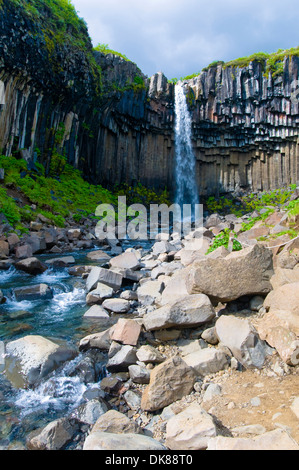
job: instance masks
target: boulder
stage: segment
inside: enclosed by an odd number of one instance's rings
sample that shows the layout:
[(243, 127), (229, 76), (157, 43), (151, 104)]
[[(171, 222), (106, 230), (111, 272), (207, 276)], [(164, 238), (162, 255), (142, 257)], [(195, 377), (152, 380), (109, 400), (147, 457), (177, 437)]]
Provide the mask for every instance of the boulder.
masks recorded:
[(1, 240), (0, 241), (0, 258), (3, 257), (9, 256), (9, 246), (8, 242)]
[(106, 319), (110, 318), (108, 312), (102, 306), (98, 305), (93, 305), (84, 315), (85, 318), (101, 318)]
[(249, 320), (242, 318), (238, 318), (231, 315), (222, 315), (217, 321), (215, 326), (218, 339), (226, 346), (228, 347), (236, 359), (246, 368), (261, 368), (270, 352), (270, 351), (265, 342), (260, 339), (258, 333), (249, 321)]
[(131, 306), (130, 307), (130, 302), (124, 299), (116, 298), (117, 299), (110, 298), (112, 299), (106, 299), (102, 304), (105, 309), (111, 312), (120, 314), (122, 313), (126, 313), (130, 310)]
[(86, 303), (89, 305), (100, 303), (101, 303), (106, 299), (111, 298), (113, 295), (113, 289), (110, 287), (100, 282), (99, 281), (95, 289), (93, 290), (88, 293), (86, 297)]
[(15, 265), (16, 269), (23, 271), (30, 274), (35, 275), (41, 274), (47, 270), (48, 268), (46, 264), (41, 262), (41, 261), (34, 257), (30, 258), (28, 258), (17, 262)]
[(289, 434), (286, 430), (280, 429), (276, 429), (276, 430), (268, 432), (262, 435), (257, 436), (253, 438), (242, 438), (238, 437), (234, 438), (228, 437), (218, 436), (209, 440), (207, 450), (254, 450), (258, 451), (265, 450), (269, 451), (270, 450), (299, 450), (299, 445)]
[(98, 267), (94, 267), (89, 274), (86, 281), (86, 288), (88, 293), (89, 292), (97, 287), (98, 281), (110, 287), (115, 291), (119, 290), (122, 284), (123, 276), (120, 274), (104, 268)]
[(46, 261), (47, 264), (51, 266), (60, 267), (66, 267), (71, 264), (75, 264), (75, 260), (73, 256), (65, 256), (67, 257), (54, 258)]
[(162, 293), (160, 303), (161, 306), (168, 304), (174, 303), (175, 301), (185, 297), (189, 295), (186, 284), (187, 276), (189, 272), (189, 268), (184, 268), (174, 273), (170, 279)]
[(224, 258), (213, 259), (209, 258), (193, 264), (187, 276), (186, 285), (189, 294), (203, 293), (209, 296), (213, 302), (228, 302), (247, 295), (259, 295), (268, 294), (272, 289), (270, 280), (273, 275), (273, 256), (270, 250), (261, 245), (256, 245), (237, 252), (233, 252)]
[(17, 387), (22, 388), (28, 386), (33, 386), (39, 381), (65, 362), (74, 358), (77, 353), (75, 349), (67, 345), (59, 345), (41, 336), (26, 336), (20, 339), (7, 343), (6, 348), (6, 375), (11, 382)]
[(33, 254), (33, 251), (31, 245), (27, 244), (24, 245), (18, 246), (17, 246), (15, 251), (15, 255), (17, 259), (20, 259), (31, 258)]
[(264, 303), (264, 307), (271, 312), (275, 318), (275, 326), (279, 325), (293, 332), (299, 337), (299, 282), (286, 284), (275, 289), (267, 296)]
[(159, 364), (165, 361), (165, 357), (156, 349), (153, 346), (149, 345), (142, 345), (137, 351), (137, 356), (138, 360), (146, 364), (151, 363), (155, 364)]
[(139, 434), (129, 433), (118, 434), (106, 432), (97, 431), (90, 434), (85, 441), (83, 449), (88, 451), (103, 450), (110, 451), (108, 450), (117, 451), (134, 451), (138, 450), (147, 451), (155, 451), (168, 450), (161, 443), (157, 441), (150, 437)]
[(207, 448), (209, 440), (217, 435), (217, 428), (213, 421), (212, 416), (207, 413), (199, 404), (195, 403), (187, 407), (186, 409), (169, 419), (166, 429), (166, 438), (165, 445), (171, 450), (184, 450), (188, 451), (197, 450), (203, 450)]
[(73, 412), (72, 411), (71, 417), (74, 418), (81, 423), (86, 424), (92, 426), (96, 423), (100, 416), (104, 415), (109, 409), (109, 406), (104, 399), (100, 398), (96, 399), (92, 399), (81, 405)]
[(224, 352), (215, 348), (206, 348), (199, 351), (194, 352), (185, 356), (184, 355), (184, 360), (187, 365), (193, 369), (195, 374), (199, 376), (203, 376), (216, 373), (217, 372), (224, 369), (229, 366), (227, 358)]
[(111, 256), (110, 256), (105, 252), (101, 250), (95, 250), (97, 251), (93, 251), (87, 254), (87, 258), (91, 260), (96, 261), (100, 263), (109, 263), (110, 259), (111, 261)]
[(165, 286), (163, 282), (159, 280), (154, 280), (156, 281), (148, 281), (143, 284), (137, 289), (138, 301), (143, 305), (148, 306), (152, 305), (157, 302), (161, 299), (161, 294), (163, 291)]
[(89, 335), (82, 339), (79, 344), (79, 349), (82, 351), (89, 349), (92, 349), (109, 350), (111, 344), (110, 335), (110, 330), (112, 329), (108, 329), (102, 332)]
[(30, 301), (41, 300), (48, 300), (53, 298), (53, 292), (51, 288), (47, 285), (45, 284), (38, 284), (36, 285), (26, 286), (24, 287), (16, 288), (13, 290), (15, 297), (17, 301), (22, 301), (26, 300)]
[(79, 430), (79, 425), (73, 421), (75, 420), (70, 420), (67, 418), (63, 418), (57, 420), (50, 423), (34, 437), (27, 442), (27, 446), (28, 450), (49, 450), (47, 451), (63, 450), (66, 445), (70, 443), (75, 435)]
[(141, 384), (148, 384), (150, 380), (150, 371), (145, 367), (138, 365), (132, 365), (127, 369), (129, 370), (130, 378), (134, 383)]
[(193, 371), (180, 357), (176, 356), (164, 362), (152, 370), (149, 384), (143, 393), (141, 404), (141, 408), (146, 411), (156, 411), (165, 407), (189, 394), (193, 389), (196, 377)]
[(274, 290), (286, 284), (299, 283), (299, 268), (293, 269), (276, 268), (274, 276), (273, 275), (271, 279), (271, 283)]
[(124, 252), (118, 256), (111, 259), (110, 261), (110, 265), (111, 267), (127, 269), (131, 270), (135, 270), (139, 268), (140, 267), (140, 263), (136, 256), (134, 252)]
[(169, 253), (173, 251), (177, 251), (174, 245), (166, 241), (159, 241), (161, 242), (157, 242), (153, 245), (152, 250), (153, 254), (157, 256), (162, 253)]
[(109, 410), (99, 418), (93, 427), (90, 433), (98, 432), (102, 432), (118, 434), (126, 434), (130, 433), (137, 434), (143, 434), (142, 430), (135, 421), (131, 420), (125, 415), (115, 410)]
[(171, 305), (165, 305), (156, 310), (145, 315), (144, 320), (144, 325), (146, 330), (150, 331), (178, 326), (183, 327), (192, 327), (204, 324), (214, 319), (216, 314), (211, 302), (207, 296), (203, 294), (195, 294), (193, 295), (189, 295), (179, 300)]
[(127, 371), (129, 366), (137, 363), (136, 348), (129, 345), (124, 345), (115, 355), (108, 360), (106, 367), (109, 372)]
[(283, 326), (283, 320), (277, 317), (274, 313), (268, 312), (259, 323), (257, 328), (261, 339), (265, 340), (270, 346), (276, 349), (283, 361), (289, 365), (294, 366), (299, 365), (299, 340), (296, 334), (285, 326)]
[(119, 319), (116, 325), (111, 328), (111, 332), (110, 337), (111, 341), (117, 341), (123, 344), (134, 346), (136, 346), (141, 332), (141, 327), (135, 320), (131, 319)]

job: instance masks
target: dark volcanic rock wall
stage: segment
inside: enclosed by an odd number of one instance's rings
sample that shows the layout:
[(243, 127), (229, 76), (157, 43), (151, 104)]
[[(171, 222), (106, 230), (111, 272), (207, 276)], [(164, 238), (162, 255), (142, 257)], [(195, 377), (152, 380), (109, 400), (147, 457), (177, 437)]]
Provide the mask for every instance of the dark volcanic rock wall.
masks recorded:
[[(94, 52), (87, 31), (81, 24), (85, 45), (83, 49), (69, 42), (51, 43), (40, 24), (36, 23), (11, 1), (7, 0), (4, 7), (0, 8), (0, 151), (8, 155), (19, 153), (29, 160), (39, 158), (48, 169), (53, 151), (64, 153), (69, 162), (81, 170), (91, 182), (112, 186), (119, 183), (139, 181), (148, 186), (173, 189), (175, 156), (174, 139), (174, 87), (160, 72), (149, 79), (143, 75), (136, 65), (119, 57)], [(220, 66), (210, 68), (195, 78), (184, 83), (187, 98), (193, 121), (193, 142), (197, 165), (197, 177), (201, 195), (235, 191), (240, 188), (258, 190), (271, 189), (299, 181), (298, 132), (299, 115), (297, 98), (299, 57), (285, 58), (283, 75), (273, 78), (265, 75), (263, 66), (255, 61), (242, 68)]]
[(258, 190), (268, 190), (299, 181), (299, 159), (298, 136), (299, 114), (298, 106), (299, 84), (299, 57), (285, 58), (283, 75), (273, 78), (264, 74), (262, 65), (254, 61), (247, 67), (239, 68), (218, 66), (210, 69), (185, 84), (186, 92), (193, 118), (193, 135), (194, 149), (197, 160), (197, 175), (202, 194), (232, 191), (240, 187)]

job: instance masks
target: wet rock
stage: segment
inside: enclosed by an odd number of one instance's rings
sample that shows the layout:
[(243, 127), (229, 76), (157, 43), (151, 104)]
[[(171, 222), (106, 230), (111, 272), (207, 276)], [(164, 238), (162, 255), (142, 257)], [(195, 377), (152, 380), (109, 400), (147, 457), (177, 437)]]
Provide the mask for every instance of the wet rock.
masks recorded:
[(101, 390), (103, 390), (106, 394), (114, 396), (118, 395), (120, 390), (122, 387), (122, 380), (117, 377), (111, 377), (106, 377), (102, 379), (100, 384)]
[(86, 303), (89, 305), (100, 303), (101, 303), (106, 299), (111, 298), (113, 295), (113, 289), (110, 287), (104, 284), (99, 282), (96, 287), (97, 288), (93, 290), (88, 293), (86, 297)]
[(0, 341), (0, 373), (2, 373), (5, 369), (5, 345), (3, 341)]
[(110, 266), (113, 267), (126, 269), (133, 270), (133, 271), (139, 268), (140, 267), (140, 263), (135, 254), (136, 253), (130, 252), (126, 252), (110, 260)]
[(98, 281), (112, 288), (116, 291), (120, 289), (124, 277), (120, 274), (104, 268), (98, 267), (94, 267), (91, 271), (87, 278), (86, 283), (86, 288), (89, 293), (92, 290), (97, 287)]
[(80, 341), (79, 348), (81, 350), (94, 349), (92, 348), (103, 350), (109, 350), (111, 344), (110, 333), (110, 329), (105, 330), (105, 331), (87, 336)]
[(98, 305), (93, 305), (84, 315), (85, 318), (93, 318), (104, 319), (108, 319), (110, 318), (108, 312), (102, 306)]
[(193, 294), (180, 299), (172, 305), (166, 305), (144, 316), (144, 327), (149, 331), (174, 327), (178, 326), (183, 327), (199, 326), (212, 320), (216, 314), (211, 302), (207, 296), (203, 294)]
[(100, 398), (98, 399), (93, 399), (84, 404), (80, 406), (73, 412), (71, 416), (80, 422), (86, 424), (90, 425), (94, 425), (100, 417), (104, 414), (109, 410), (109, 406), (104, 399)]
[(120, 314), (121, 313), (126, 313), (130, 310), (131, 306), (129, 301), (122, 299), (106, 299), (102, 304), (104, 308), (111, 312)]
[(172, 450), (203, 450), (207, 448), (209, 440), (217, 435), (217, 428), (213, 421), (212, 416), (207, 413), (199, 404), (193, 404), (180, 413), (174, 416), (167, 422), (166, 433), (166, 441), (165, 443), (168, 448)]
[(48, 260), (45, 262), (49, 265), (57, 267), (66, 267), (71, 264), (75, 264), (75, 260), (73, 256), (65, 256), (67, 257), (56, 258)]
[(36, 284), (38, 285), (24, 286), (26, 287), (16, 288), (13, 290), (15, 297), (18, 302), (21, 301), (26, 300), (30, 301), (41, 300), (45, 300), (52, 299), (53, 297), (53, 292), (51, 288), (47, 285), (45, 284)]
[(70, 420), (66, 418), (61, 419), (57, 420), (50, 423), (40, 432), (36, 436), (32, 438), (27, 442), (27, 446), (28, 450), (46, 450), (50, 451), (57, 450), (61, 450), (65, 448), (67, 444), (71, 442), (73, 438), (79, 429), (78, 424), (74, 420)]
[(16, 269), (23, 271), (30, 274), (35, 275), (41, 274), (47, 270), (48, 269), (47, 265), (41, 262), (41, 261), (34, 257), (30, 258), (28, 258), (20, 261), (15, 264)]
[(208, 259), (195, 263), (188, 274), (186, 283), (189, 294), (199, 293), (203, 293), (207, 295), (215, 302), (228, 302), (239, 298), (246, 295), (259, 295), (268, 294), (272, 289), (270, 280), (274, 273), (273, 268), (272, 254), (270, 250), (261, 245), (256, 245), (237, 252), (234, 252), (224, 258)]
[(153, 369), (150, 376), (150, 382), (144, 392), (142, 397), (141, 408), (146, 411), (155, 411), (165, 407), (189, 394), (193, 389), (196, 377), (191, 367), (190, 367), (179, 357), (173, 357)]
[(138, 450), (147, 451), (151, 450), (155, 451), (162, 450), (167, 450), (161, 443), (157, 441), (152, 438), (142, 435), (129, 433), (117, 434), (97, 431), (90, 434), (87, 438), (84, 444), (83, 450), (117, 450), (134, 451)]
[(41, 336), (31, 335), (33, 336), (26, 336), (18, 340), (7, 343), (6, 348), (6, 377), (17, 387), (25, 387), (34, 385), (53, 371), (65, 362), (74, 358), (77, 353), (73, 347), (66, 345), (59, 345)]
[(100, 263), (108, 263), (111, 259), (111, 257), (105, 252), (101, 250), (95, 250), (97, 251), (93, 251), (87, 254), (87, 258), (91, 260), (97, 261)]

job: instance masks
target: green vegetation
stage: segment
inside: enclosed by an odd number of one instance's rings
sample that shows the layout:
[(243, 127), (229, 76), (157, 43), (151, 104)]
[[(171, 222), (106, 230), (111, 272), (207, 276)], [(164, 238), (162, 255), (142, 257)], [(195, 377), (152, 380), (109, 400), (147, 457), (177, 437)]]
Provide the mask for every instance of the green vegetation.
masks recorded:
[(108, 44), (104, 44), (100, 43), (93, 49), (106, 55), (108, 54), (112, 54), (120, 57), (126, 61), (132, 62), (127, 58), (127, 56), (121, 53), (111, 49)]
[[(261, 64), (263, 70), (266, 77), (271, 72), (273, 77), (279, 76), (283, 73), (284, 69), (284, 58), (286, 57), (299, 56), (299, 46), (285, 50), (281, 49), (273, 53), (269, 53), (259, 52), (246, 57), (243, 57), (226, 62), (222, 61), (214, 61), (208, 66), (203, 68), (201, 72), (196, 73), (180, 78), (181, 81), (193, 79), (202, 73), (207, 71), (212, 68), (221, 65), (225, 68), (230, 67), (234, 68), (241, 67), (246, 67), (252, 62), (256, 62)], [(179, 80), (175, 78), (169, 81), (176, 84)]]
[(26, 26), (29, 36), (37, 43), (39, 48), (42, 44), (48, 55), (49, 65), (54, 74), (60, 74), (64, 72), (61, 65), (61, 50), (64, 50), (66, 46), (71, 50), (84, 52), (85, 56), (90, 72), (95, 84), (95, 90), (99, 95), (101, 91), (101, 69), (97, 64), (94, 56), (86, 22), (78, 16), (75, 8), (70, 0), (5, 0), (5, 2), (0, 2), (0, 10), (5, 7), (19, 12), (26, 21)]
[[(153, 203), (169, 203), (169, 196), (166, 189), (158, 193), (139, 184), (134, 186), (124, 185), (116, 187), (111, 192), (99, 185), (92, 185), (83, 179), (79, 171), (73, 168), (63, 158), (63, 166), (56, 172), (52, 171), (49, 177), (45, 177), (45, 168), (39, 163), (35, 163), (35, 170), (28, 170), (26, 160), (11, 157), (0, 156), (0, 168), (4, 168), (5, 172), (4, 186), (0, 186), (0, 213), (4, 214), (10, 224), (16, 229), (24, 230), (23, 224), (36, 220), (37, 214), (41, 214), (51, 220), (57, 227), (65, 227), (65, 218), (71, 218), (78, 223), (82, 217), (94, 218), (95, 210), (98, 205), (104, 203), (111, 204), (118, 208), (118, 195), (127, 197), (127, 206), (137, 202), (147, 205)], [(32, 204), (36, 205), (36, 209), (31, 208)], [(17, 190), (18, 198), (14, 197)]]
[(242, 248), (242, 246), (237, 240), (233, 239), (233, 236), (236, 236), (235, 232), (230, 231), (229, 229), (225, 229), (225, 230), (215, 237), (212, 244), (206, 254), (208, 254), (214, 251), (218, 248), (222, 246), (224, 246), (228, 250), (230, 238), (232, 237), (232, 250), (235, 251), (240, 251)]

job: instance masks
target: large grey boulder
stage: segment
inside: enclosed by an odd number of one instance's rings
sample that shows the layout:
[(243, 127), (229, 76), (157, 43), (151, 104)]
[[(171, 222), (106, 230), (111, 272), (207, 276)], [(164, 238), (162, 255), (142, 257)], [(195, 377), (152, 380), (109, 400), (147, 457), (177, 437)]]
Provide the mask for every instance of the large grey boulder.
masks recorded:
[(188, 327), (199, 326), (208, 322), (214, 319), (216, 315), (215, 311), (208, 297), (203, 294), (194, 294), (182, 298), (173, 304), (171, 305), (165, 305), (154, 311), (147, 314), (143, 319), (146, 330), (150, 331), (178, 326), (183, 327)]
[(209, 440), (217, 435), (217, 429), (212, 417), (198, 404), (194, 403), (178, 414), (174, 416), (167, 422), (166, 433), (166, 441), (165, 443), (168, 448), (172, 450), (203, 450), (207, 448)]
[(273, 268), (273, 256), (271, 251), (262, 245), (257, 244), (237, 252), (234, 252), (224, 258), (220, 258), (214, 259), (210, 258), (194, 263), (187, 276), (186, 284), (189, 294), (202, 293), (208, 295), (213, 302), (228, 302), (247, 295), (263, 295), (267, 294), (273, 289), (270, 280), (274, 273)]
[(196, 378), (196, 376), (192, 368), (187, 365), (179, 356), (175, 356), (156, 367), (151, 372), (149, 384), (143, 393), (141, 404), (141, 408), (146, 411), (156, 411), (165, 407), (189, 394), (193, 389)]
[(41, 262), (41, 261), (34, 257), (30, 258), (28, 258), (17, 262), (15, 265), (16, 269), (23, 271), (32, 275), (36, 275), (41, 274), (47, 270), (48, 268), (46, 264)]
[(136, 256), (134, 252), (125, 252), (116, 257), (111, 259), (110, 262), (110, 266), (113, 267), (126, 269), (133, 270), (137, 269), (140, 267), (140, 263)]
[(20, 339), (10, 342), (6, 344), (6, 368), (5, 372), (8, 379), (17, 387), (21, 387), (33, 386), (40, 380), (45, 377), (65, 362), (72, 359), (76, 356), (77, 352), (74, 348), (66, 344), (59, 345), (48, 339), (41, 336), (31, 335), (33, 336), (26, 336)]
[(28, 450), (49, 450), (47, 451), (56, 450), (63, 450), (67, 444), (71, 442), (77, 431), (79, 431), (79, 427), (77, 423), (73, 420), (69, 420), (68, 418), (63, 418), (54, 421), (48, 424), (45, 428), (38, 432), (36, 436), (28, 440), (27, 445)]
[(137, 360), (136, 352), (136, 348), (132, 346), (128, 345), (123, 345), (120, 349), (115, 355), (108, 360), (106, 367), (109, 372), (127, 371), (130, 365), (136, 364)]
[(130, 433), (137, 434), (143, 434), (142, 430), (135, 421), (130, 419), (125, 415), (115, 410), (109, 410), (99, 418), (93, 427), (90, 433), (101, 432), (106, 432), (114, 434), (126, 434)]
[(246, 438), (236, 437), (236, 438), (220, 436), (209, 439), (207, 450), (254, 450), (258, 451), (265, 450), (267, 451), (272, 450), (299, 450), (299, 445), (289, 434), (286, 430), (281, 429), (277, 429), (252, 438)]
[(53, 292), (51, 288), (47, 285), (45, 284), (38, 284), (36, 285), (26, 286), (24, 287), (16, 288), (13, 290), (15, 297), (17, 301), (22, 301), (26, 300), (30, 301), (41, 300), (48, 300), (53, 298)]
[(155, 451), (168, 450), (161, 443), (157, 441), (150, 437), (139, 434), (131, 433), (118, 434), (100, 431), (96, 431), (91, 433), (87, 438), (84, 444), (83, 450), (86, 451), (91, 450), (96, 451), (94, 450), (131, 451), (141, 450), (144, 451), (148, 451), (152, 450)]
[(215, 373), (228, 367), (228, 361), (226, 356), (224, 352), (215, 348), (206, 348), (199, 351), (196, 351), (185, 356), (184, 355), (184, 360), (189, 367), (191, 367), (198, 376), (203, 376)]
[(87, 292), (89, 292), (97, 287), (98, 283), (100, 282), (112, 288), (116, 291), (119, 290), (122, 284), (123, 276), (120, 274), (111, 270), (99, 267), (94, 267), (89, 274), (86, 281), (86, 286)]

